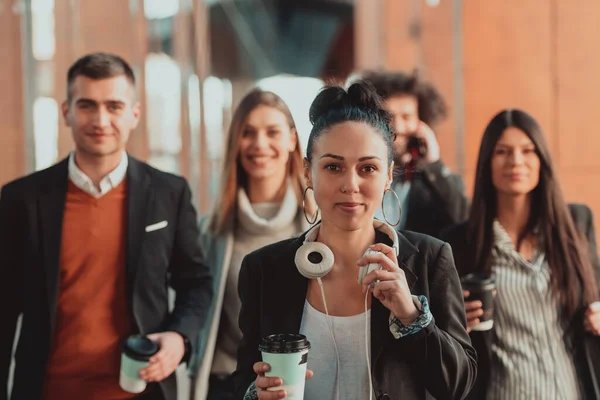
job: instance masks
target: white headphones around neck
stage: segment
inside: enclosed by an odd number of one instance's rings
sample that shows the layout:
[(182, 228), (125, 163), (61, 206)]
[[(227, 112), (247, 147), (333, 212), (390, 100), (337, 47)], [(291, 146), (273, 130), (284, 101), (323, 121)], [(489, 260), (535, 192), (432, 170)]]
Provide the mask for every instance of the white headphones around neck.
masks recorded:
[[(317, 279), (326, 276), (331, 270), (335, 261), (333, 253), (325, 244), (315, 241), (319, 232), (320, 224), (317, 224), (307, 232), (303, 244), (297, 251), (295, 255), (295, 263), (300, 274), (309, 279)], [(393, 227), (384, 222), (377, 220), (373, 220), (373, 225), (375, 229), (384, 233), (392, 240), (396, 256), (399, 254), (398, 236)]]
[[(326, 319), (335, 350), (337, 367), (336, 374), (336, 398), (339, 400), (339, 382), (340, 360), (330, 315), (328, 311), (323, 284), (321, 279), (329, 273), (333, 267), (334, 261), (334, 256), (332, 251), (324, 244), (316, 241), (320, 227), (320, 223), (313, 227), (306, 233), (303, 245), (297, 251), (295, 255), (295, 263), (300, 274), (309, 279), (315, 279), (318, 281), (327, 318)], [(392, 240), (396, 258), (399, 253), (398, 237), (394, 228), (386, 223), (373, 219), (373, 225), (375, 229), (384, 233)], [(358, 285), (362, 284), (362, 279), (369, 273), (374, 270), (382, 268), (378, 263), (371, 263), (366, 266), (360, 267), (358, 275)], [(369, 399), (372, 399), (373, 389), (370, 364), (368, 342), (365, 351), (369, 382)], [(367, 301), (369, 291), (365, 292), (365, 337), (368, 337), (368, 327)], [(368, 249), (364, 254), (377, 253), (375, 250)]]

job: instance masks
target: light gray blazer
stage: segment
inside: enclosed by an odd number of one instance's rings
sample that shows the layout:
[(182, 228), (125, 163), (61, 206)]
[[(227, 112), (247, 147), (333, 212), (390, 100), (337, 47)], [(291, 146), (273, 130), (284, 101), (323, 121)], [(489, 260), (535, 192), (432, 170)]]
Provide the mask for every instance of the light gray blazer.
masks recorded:
[[(189, 369), (189, 373), (192, 379), (192, 400), (206, 400), (209, 380), (216, 344), (228, 272), (230, 266), (233, 249), (234, 239), (231, 231), (221, 235), (216, 235), (209, 230), (210, 215), (204, 215), (199, 218), (200, 244), (206, 264), (210, 266), (213, 278), (213, 291), (214, 295), (212, 304), (208, 314), (208, 322), (199, 334), (199, 339), (195, 346), (194, 353)], [(302, 232), (307, 230), (311, 227), (302, 216)]]

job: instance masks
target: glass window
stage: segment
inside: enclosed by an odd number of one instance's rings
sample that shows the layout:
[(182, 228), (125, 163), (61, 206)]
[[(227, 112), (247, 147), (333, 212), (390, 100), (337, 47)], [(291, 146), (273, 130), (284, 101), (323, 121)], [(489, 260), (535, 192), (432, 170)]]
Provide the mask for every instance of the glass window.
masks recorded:
[(179, 0), (144, 0), (144, 14), (147, 19), (159, 19), (168, 18), (174, 16), (178, 13), (179, 9)]
[(36, 60), (51, 60), (55, 53), (54, 0), (32, 0), (31, 6), (32, 8), (32, 47), (33, 55)]
[(300, 77), (285, 75), (280, 75), (260, 80), (257, 85), (262, 89), (274, 92), (284, 100), (290, 109), (295, 122), (300, 142), (305, 153), (308, 139), (312, 126), (309, 120), (309, 110), (312, 102), (323, 86), (323, 82), (321, 79), (306, 77)]
[(35, 148), (35, 166), (36, 170), (44, 169), (55, 163), (58, 156), (58, 137), (59, 109), (58, 104), (54, 98), (46, 97), (40, 97), (35, 100), (33, 107), (33, 121)]
[(150, 163), (157, 168), (174, 173), (179, 173), (179, 155), (182, 145), (180, 128), (181, 120), (181, 72), (178, 64), (168, 56), (164, 54), (148, 54), (145, 65), (146, 69), (145, 81), (146, 89), (146, 109), (147, 132), (149, 136)]

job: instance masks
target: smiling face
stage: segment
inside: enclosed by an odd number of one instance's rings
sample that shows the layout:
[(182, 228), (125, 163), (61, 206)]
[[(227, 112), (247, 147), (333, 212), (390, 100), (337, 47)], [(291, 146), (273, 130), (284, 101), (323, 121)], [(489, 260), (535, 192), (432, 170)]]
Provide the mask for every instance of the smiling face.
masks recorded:
[(341, 230), (349, 231), (371, 226), (375, 212), (381, 203), (384, 191), (389, 187), (392, 181), (392, 172), (386, 143), (379, 133), (365, 122), (345, 122), (331, 126), (315, 142), (310, 166), (305, 160), (305, 174), (308, 186), (314, 188), (314, 196), (321, 213), (323, 224), (332, 224)]
[(138, 125), (140, 114), (140, 106), (135, 100), (135, 91), (133, 86), (124, 74), (111, 78), (95, 80), (85, 76), (77, 76), (71, 86), (71, 99), (62, 104), (62, 109), (66, 124), (71, 128), (77, 151), (83, 155), (95, 157), (106, 157), (118, 155), (125, 150), (126, 144), (132, 131)]
[(243, 168), (248, 175), (250, 181), (254, 180), (269, 179), (274, 177), (281, 178), (287, 174), (287, 163), (297, 144), (297, 138), (295, 130), (291, 128), (285, 115), (280, 111), (272, 107), (261, 105), (250, 112), (243, 125), (240, 140), (239, 159)]
[(514, 127), (507, 127), (495, 146), (491, 162), (491, 171), (493, 184), (499, 194), (510, 195), (519, 195), (528, 194), (536, 188), (539, 182), (540, 172), (540, 159), (536, 151), (536, 146), (525, 132), (518, 128)]

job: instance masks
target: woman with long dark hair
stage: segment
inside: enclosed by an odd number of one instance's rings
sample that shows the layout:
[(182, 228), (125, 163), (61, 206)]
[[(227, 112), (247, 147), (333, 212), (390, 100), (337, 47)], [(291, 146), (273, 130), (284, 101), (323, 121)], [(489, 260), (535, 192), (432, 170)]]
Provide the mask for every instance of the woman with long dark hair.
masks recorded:
[[(478, 354), (478, 379), (470, 399), (575, 399), (600, 398), (598, 387), (599, 367), (594, 365), (600, 357), (600, 310), (595, 308), (598, 295), (597, 273), (600, 268), (597, 254), (592, 214), (586, 205), (566, 205), (542, 129), (534, 119), (524, 111), (508, 109), (497, 114), (486, 128), (480, 146), (473, 199), (469, 221), (446, 231), (443, 237), (452, 245), (457, 268), (462, 276), (475, 272), (493, 273), (497, 288), (494, 304), (493, 328), (486, 331), (471, 331), (470, 335)], [(465, 292), (468, 328), (477, 325), (483, 313), (481, 301), (469, 301), (469, 293)]]

